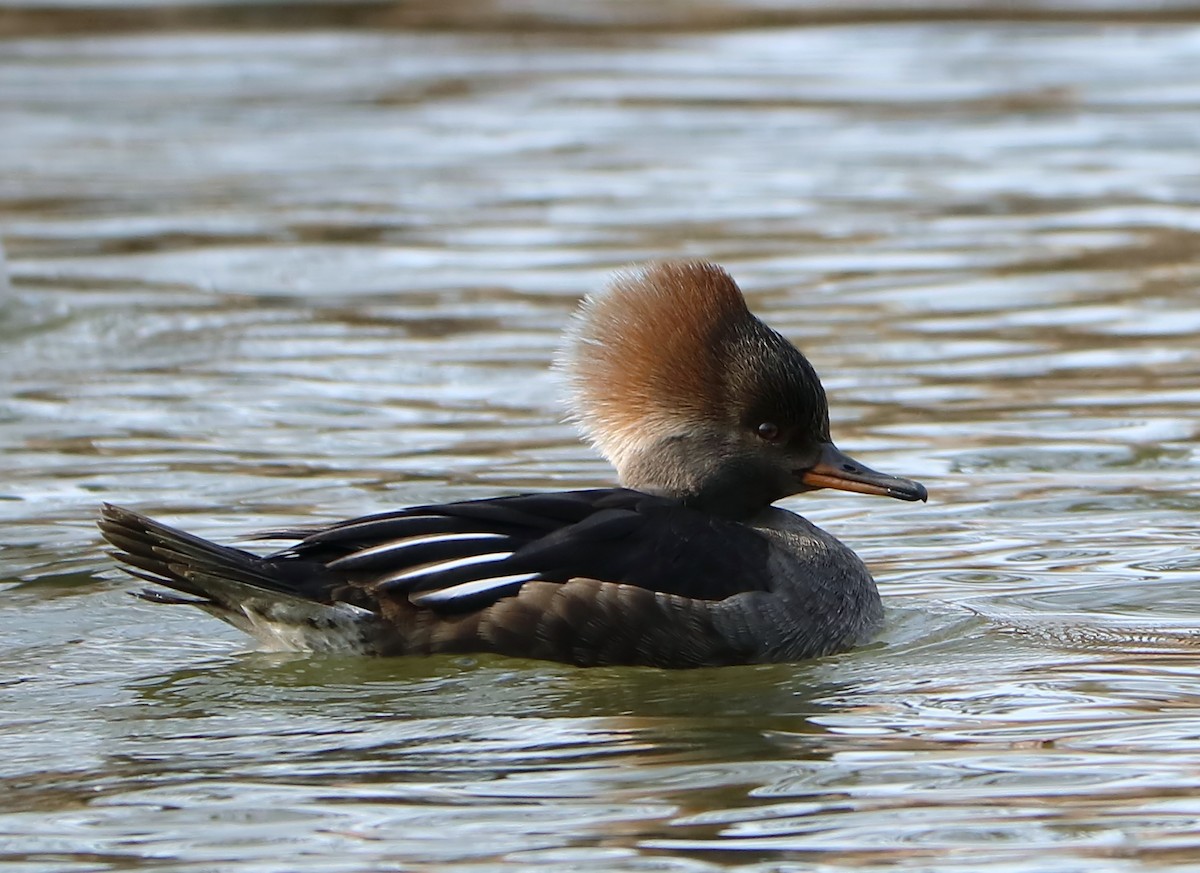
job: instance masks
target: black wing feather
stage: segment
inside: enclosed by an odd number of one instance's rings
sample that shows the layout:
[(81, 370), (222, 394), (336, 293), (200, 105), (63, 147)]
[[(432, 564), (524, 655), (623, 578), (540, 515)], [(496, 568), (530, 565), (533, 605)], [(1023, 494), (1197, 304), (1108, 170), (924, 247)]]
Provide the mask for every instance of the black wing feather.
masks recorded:
[(443, 611), (474, 610), (515, 592), (524, 583), (534, 579), (558, 583), (581, 577), (714, 601), (745, 591), (768, 589), (766, 565), (771, 543), (752, 528), (691, 510), (674, 500), (625, 489), (600, 489), (519, 496), (425, 506), (351, 520), (313, 533), (271, 559), (319, 562), (355, 585), (388, 594), (407, 594), (416, 602)]

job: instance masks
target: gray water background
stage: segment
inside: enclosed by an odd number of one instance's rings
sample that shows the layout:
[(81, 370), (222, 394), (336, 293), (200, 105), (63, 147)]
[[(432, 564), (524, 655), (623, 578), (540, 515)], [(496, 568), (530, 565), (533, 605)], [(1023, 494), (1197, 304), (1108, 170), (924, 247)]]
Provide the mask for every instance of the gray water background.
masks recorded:
[[(1117, 871), (1200, 868), (1200, 659), (1195, 634), (1200, 603), (1200, 10), (1183, 3), (565, 3), (0, 5), (0, 240), (8, 256), (0, 315), (0, 870), (426, 871)], [(92, 522), (101, 500), (130, 505), (216, 539), (278, 524), (332, 520), (416, 502), (610, 484), (611, 472), (565, 425), (548, 364), (575, 301), (621, 264), (668, 256), (711, 257), (735, 273), (756, 311), (807, 351), (830, 390), (836, 440), (866, 464), (923, 480), (932, 494), (925, 506), (826, 492), (786, 501), (854, 546), (877, 573), (889, 626), (876, 645), (807, 664), (704, 671), (588, 670), (486, 657), (393, 661), (267, 654), (201, 612), (139, 604), (102, 552)]]

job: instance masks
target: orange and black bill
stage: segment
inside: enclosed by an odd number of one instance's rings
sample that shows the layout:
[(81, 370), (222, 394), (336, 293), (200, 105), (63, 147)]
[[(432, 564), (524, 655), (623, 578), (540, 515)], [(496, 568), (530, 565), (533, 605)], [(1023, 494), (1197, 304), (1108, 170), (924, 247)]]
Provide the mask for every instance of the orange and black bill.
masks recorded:
[(816, 464), (801, 473), (800, 481), (811, 489), (830, 488), (873, 495), (886, 496), (908, 501), (926, 501), (928, 496), (926, 487), (915, 481), (875, 471), (847, 456), (831, 443), (824, 443)]

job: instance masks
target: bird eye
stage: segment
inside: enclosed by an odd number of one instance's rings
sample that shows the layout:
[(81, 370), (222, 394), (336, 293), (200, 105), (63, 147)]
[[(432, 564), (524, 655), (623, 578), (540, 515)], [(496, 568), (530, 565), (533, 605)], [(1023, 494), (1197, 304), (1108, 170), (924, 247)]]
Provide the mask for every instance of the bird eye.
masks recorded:
[(769, 442), (776, 442), (781, 436), (781, 430), (779, 426), (772, 422), (762, 422), (757, 426), (756, 431), (757, 435), (762, 439)]

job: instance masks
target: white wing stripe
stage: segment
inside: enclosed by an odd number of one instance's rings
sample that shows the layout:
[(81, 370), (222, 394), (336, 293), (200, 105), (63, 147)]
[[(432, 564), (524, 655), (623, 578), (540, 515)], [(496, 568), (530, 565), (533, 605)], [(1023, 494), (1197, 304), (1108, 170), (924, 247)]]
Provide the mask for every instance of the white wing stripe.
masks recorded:
[(491, 532), (469, 532), (465, 533), (444, 533), (417, 535), (389, 541), (354, 552), (330, 562), (328, 566), (333, 568), (344, 562), (382, 554), (392, 551), (398, 551), (408, 547), (437, 542), (444, 542), (465, 541), (487, 539), (503, 539), (505, 535)]
[(442, 561), (432, 562), (408, 569), (402, 572), (380, 578), (377, 584), (387, 584), (468, 566), (475, 564), (499, 561), (511, 556), (513, 552), (499, 552), (468, 556), (460, 558)]
[(441, 519), (445, 520), (448, 516), (429, 513), (402, 515), (387, 517), (366, 518), (359, 520), (354, 520), (315, 530), (314, 534), (318, 535), (326, 533), (339, 533), (351, 532), (361, 528), (369, 528), (383, 524), (415, 520)]
[(447, 588), (421, 592), (410, 595), (410, 601), (417, 605), (433, 605), (507, 586), (537, 579), (540, 575), (535, 572), (495, 577), (458, 584)]

